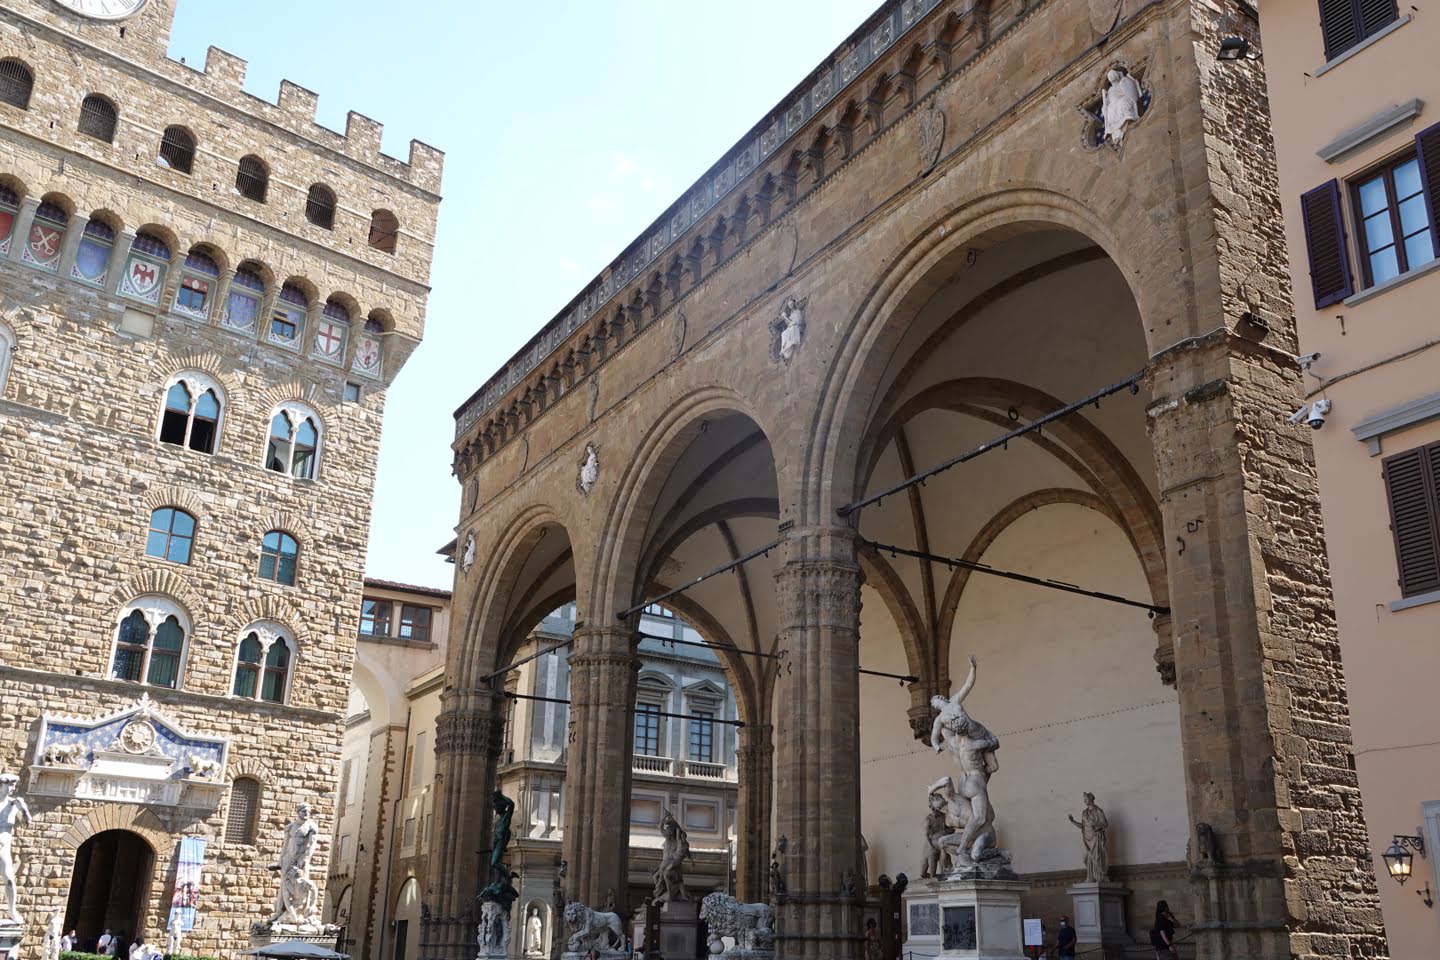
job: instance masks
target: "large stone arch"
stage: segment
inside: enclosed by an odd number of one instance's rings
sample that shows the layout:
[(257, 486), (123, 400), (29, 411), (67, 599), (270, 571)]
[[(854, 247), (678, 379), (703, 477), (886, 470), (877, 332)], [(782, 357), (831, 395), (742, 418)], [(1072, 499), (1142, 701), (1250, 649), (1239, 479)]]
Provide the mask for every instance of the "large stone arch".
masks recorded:
[(151, 810), (131, 804), (102, 803), (97, 805), (84, 816), (73, 821), (60, 836), (61, 842), (71, 850), (77, 850), (89, 839), (103, 832), (114, 830), (123, 830), (139, 835), (148, 843), (158, 861), (166, 856), (175, 839), (167, 827)]

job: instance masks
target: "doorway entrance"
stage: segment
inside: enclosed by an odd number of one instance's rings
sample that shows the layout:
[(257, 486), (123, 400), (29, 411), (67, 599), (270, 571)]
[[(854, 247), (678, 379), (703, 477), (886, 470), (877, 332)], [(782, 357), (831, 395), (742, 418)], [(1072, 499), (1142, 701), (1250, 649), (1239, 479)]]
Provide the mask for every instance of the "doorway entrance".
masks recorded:
[(153, 871), (154, 852), (148, 842), (137, 834), (123, 830), (110, 830), (95, 835), (81, 845), (76, 855), (66, 913), (65, 930), (77, 930), (78, 942), (77, 949), (93, 950), (95, 943), (107, 927), (118, 936), (122, 931), (130, 941), (140, 932), (146, 898)]

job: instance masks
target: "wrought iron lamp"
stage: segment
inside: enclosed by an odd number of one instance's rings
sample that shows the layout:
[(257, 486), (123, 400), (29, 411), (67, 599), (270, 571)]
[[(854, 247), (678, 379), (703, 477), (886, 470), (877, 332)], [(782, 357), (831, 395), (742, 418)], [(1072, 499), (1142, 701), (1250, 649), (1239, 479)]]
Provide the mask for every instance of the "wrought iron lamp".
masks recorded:
[(1417, 835), (1393, 835), (1392, 844), (1382, 856), (1386, 864), (1389, 875), (1402, 885), (1408, 881), (1412, 874), (1414, 852), (1418, 852), (1424, 857), (1424, 843), (1422, 837)]

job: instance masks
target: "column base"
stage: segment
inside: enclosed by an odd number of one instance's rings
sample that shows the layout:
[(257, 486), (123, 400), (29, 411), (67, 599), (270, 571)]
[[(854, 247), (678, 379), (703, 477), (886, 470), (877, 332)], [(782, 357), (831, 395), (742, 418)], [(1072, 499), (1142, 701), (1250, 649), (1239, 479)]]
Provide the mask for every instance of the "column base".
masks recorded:
[(902, 896), (907, 924), (908, 935), (902, 950), (920, 956), (936, 956), (961, 960), (1024, 960), (1021, 896), (1030, 886), (1024, 881), (969, 879), (942, 880), (930, 879), (911, 883)]
[(1066, 891), (1071, 895), (1073, 907), (1072, 918), (1080, 949), (1099, 947), (1123, 947), (1129, 939), (1126, 927), (1126, 902), (1131, 891), (1121, 883), (1109, 882), (1083, 882), (1070, 886)]

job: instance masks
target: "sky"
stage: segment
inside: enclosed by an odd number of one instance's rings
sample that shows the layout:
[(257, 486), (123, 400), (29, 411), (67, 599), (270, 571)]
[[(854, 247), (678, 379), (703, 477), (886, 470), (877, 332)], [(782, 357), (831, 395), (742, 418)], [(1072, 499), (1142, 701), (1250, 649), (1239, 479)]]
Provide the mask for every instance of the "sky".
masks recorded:
[(366, 574), (385, 579), (449, 589), (455, 569), (435, 552), (453, 537), (461, 490), (451, 471), (454, 410), (878, 7), (880, 0), (559, 0), (503, 4), (487, 0), (249, 0), (241, 6), (219, 0), (179, 0), (169, 54), (200, 68), (212, 44), (248, 61), (246, 90), (274, 102), (282, 77), (319, 94), (318, 122), (342, 132), (349, 109), (384, 123), (384, 152), (405, 159), (413, 137), (445, 151), (444, 183), (424, 340), (388, 392)]

